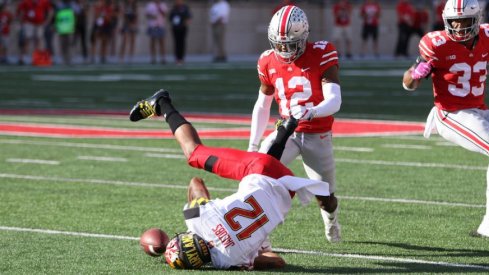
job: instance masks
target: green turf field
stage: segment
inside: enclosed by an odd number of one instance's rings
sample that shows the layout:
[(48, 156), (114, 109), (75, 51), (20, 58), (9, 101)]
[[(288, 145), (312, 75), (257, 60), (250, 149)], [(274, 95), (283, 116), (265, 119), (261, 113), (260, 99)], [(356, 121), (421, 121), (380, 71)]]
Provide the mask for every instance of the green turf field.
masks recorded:
[[(171, 234), (186, 229), (181, 211), (186, 197), (186, 186), (191, 176), (203, 176), (214, 197), (224, 197), (236, 190), (236, 183), (188, 167), (175, 141), (170, 139), (59, 138), (9, 135), (0, 135), (0, 274), (141, 274), (184, 273), (170, 270), (162, 258), (150, 258), (140, 250), (137, 238), (146, 228), (159, 227)], [(331, 245), (325, 240), (321, 216), (315, 204), (302, 208), (296, 200), (287, 221), (271, 235), (273, 246), (289, 263), (284, 270), (260, 273), (288, 274), (421, 273), (464, 273), (487, 274), (489, 270), (489, 240), (471, 237), (469, 233), (477, 228), (485, 211), (485, 181), (487, 162), (485, 157), (451, 145), (435, 135), (428, 140), (419, 135), (373, 137), (338, 137), (334, 140), (337, 165), (337, 194), (341, 200), (340, 220), (343, 231), (343, 242)], [(169, 89), (178, 107), (185, 112), (246, 114), (251, 112), (258, 88), (254, 63), (213, 66), (208, 64), (188, 64), (182, 67), (122, 66), (37, 69), (14, 67), (0, 67), (0, 123), (93, 127), (105, 127), (115, 129), (169, 129), (157, 119), (133, 123), (120, 116), (90, 116), (26, 114), (34, 110), (61, 110), (72, 109), (127, 112), (134, 102), (151, 94), (160, 86)], [(430, 87), (426, 82), (419, 91), (410, 95), (402, 90), (400, 74), (410, 63), (383, 63), (351, 62), (343, 65), (341, 74), (343, 102), (338, 118), (388, 119), (423, 122), (433, 103)], [(246, 149), (248, 140), (206, 139), (205, 144)], [(196, 129), (227, 129), (248, 127), (242, 124), (208, 122), (195, 122)], [(305, 176), (300, 161), (296, 161), (290, 168), (299, 176)], [(233, 274), (238, 272), (216, 271), (207, 268), (208, 273)]]

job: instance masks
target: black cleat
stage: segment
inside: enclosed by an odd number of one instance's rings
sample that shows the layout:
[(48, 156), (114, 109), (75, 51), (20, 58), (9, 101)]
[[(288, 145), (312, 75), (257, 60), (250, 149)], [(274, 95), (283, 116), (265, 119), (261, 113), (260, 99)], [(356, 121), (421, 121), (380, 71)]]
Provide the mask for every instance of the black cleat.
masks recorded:
[(285, 119), (282, 118), (277, 121), (275, 126), (277, 130), (279, 127), (283, 127), (286, 131), (286, 136), (289, 136), (293, 134), (298, 125), (298, 120), (291, 116), (289, 118)]
[(168, 91), (161, 89), (152, 96), (146, 99), (140, 101), (136, 103), (130, 112), (130, 116), (129, 117), (131, 121), (135, 122), (153, 116), (161, 116), (160, 106), (158, 105), (158, 101), (163, 98), (163, 100), (168, 101), (168, 103), (172, 103)]

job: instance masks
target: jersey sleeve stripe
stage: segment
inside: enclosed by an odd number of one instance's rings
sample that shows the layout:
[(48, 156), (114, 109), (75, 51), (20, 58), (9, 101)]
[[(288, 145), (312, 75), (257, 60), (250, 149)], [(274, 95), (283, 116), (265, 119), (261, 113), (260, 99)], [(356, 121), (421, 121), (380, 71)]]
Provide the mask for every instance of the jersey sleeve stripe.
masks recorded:
[(331, 52), (330, 52), (326, 54), (325, 54), (321, 57), (325, 58), (328, 57), (332, 55), (336, 55), (337, 53), (337, 51), (333, 51)]
[(333, 57), (320, 63), (320, 67), (321, 66), (335, 60), (338, 60), (338, 57)]

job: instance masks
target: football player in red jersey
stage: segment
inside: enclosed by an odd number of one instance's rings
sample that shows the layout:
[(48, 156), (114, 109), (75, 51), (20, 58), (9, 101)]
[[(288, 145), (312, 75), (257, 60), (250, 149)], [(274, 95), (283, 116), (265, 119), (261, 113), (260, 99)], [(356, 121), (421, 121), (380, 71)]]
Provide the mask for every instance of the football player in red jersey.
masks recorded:
[[(436, 130), (443, 138), (471, 151), (478, 152), (489, 156), (489, 113), (484, 101), (485, 82), (487, 74), (487, 65), (489, 58), (489, 24), (481, 24), (481, 10), (477, 0), (448, 0), (442, 14), (446, 30), (430, 32), (423, 37), (419, 44), (420, 57), (418, 57), (416, 64), (412, 66), (403, 74), (403, 85), (406, 90), (411, 91), (417, 88), (422, 78), (431, 76), (433, 84), (434, 100), (434, 106), (429, 116), (426, 124), (425, 135), (428, 138), (432, 130)], [(489, 237), (489, 203), (486, 207), (486, 214), (476, 232), (479, 236)], [(488, 185), (485, 197), (489, 197), (489, 169), (488, 171)]]
[[(251, 132), (248, 151), (258, 151), (259, 143), (267, 126), (273, 99), (278, 103), (281, 117), (286, 118), (292, 116), (299, 120), (299, 124), (295, 132), (286, 142), (284, 151), (281, 157), (281, 162), (287, 165), (300, 155), (306, 172), (309, 178), (329, 182), (330, 197), (317, 198), (325, 225), (327, 239), (331, 242), (337, 242), (341, 240), (338, 218), (338, 202), (334, 194), (336, 186), (331, 127), (334, 119), (332, 115), (340, 110), (341, 100), (341, 92), (338, 73), (338, 55), (335, 47), (329, 41), (308, 42), (309, 26), (306, 14), (296, 6), (289, 5), (282, 8), (273, 15), (268, 30), (268, 36), (272, 49), (263, 52), (258, 61), (258, 72), (260, 83), (259, 95), (253, 110), (251, 126)], [(264, 140), (259, 151), (268, 152), (276, 136), (276, 131)]]

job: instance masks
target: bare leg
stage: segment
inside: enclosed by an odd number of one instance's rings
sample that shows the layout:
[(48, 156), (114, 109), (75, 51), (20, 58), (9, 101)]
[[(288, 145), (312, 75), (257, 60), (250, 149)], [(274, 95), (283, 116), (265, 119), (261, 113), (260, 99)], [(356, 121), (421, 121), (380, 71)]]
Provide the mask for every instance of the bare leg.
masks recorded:
[(174, 135), (176, 139), (179, 143), (182, 150), (187, 159), (189, 159), (191, 155), (197, 146), (202, 143), (195, 128), (190, 124), (182, 124), (175, 130)]
[(211, 199), (210, 195), (206, 187), (202, 178), (197, 177), (193, 177), (190, 182), (188, 187), (187, 200), (188, 203), (197, 198), (205, 198), (209, 200)]

